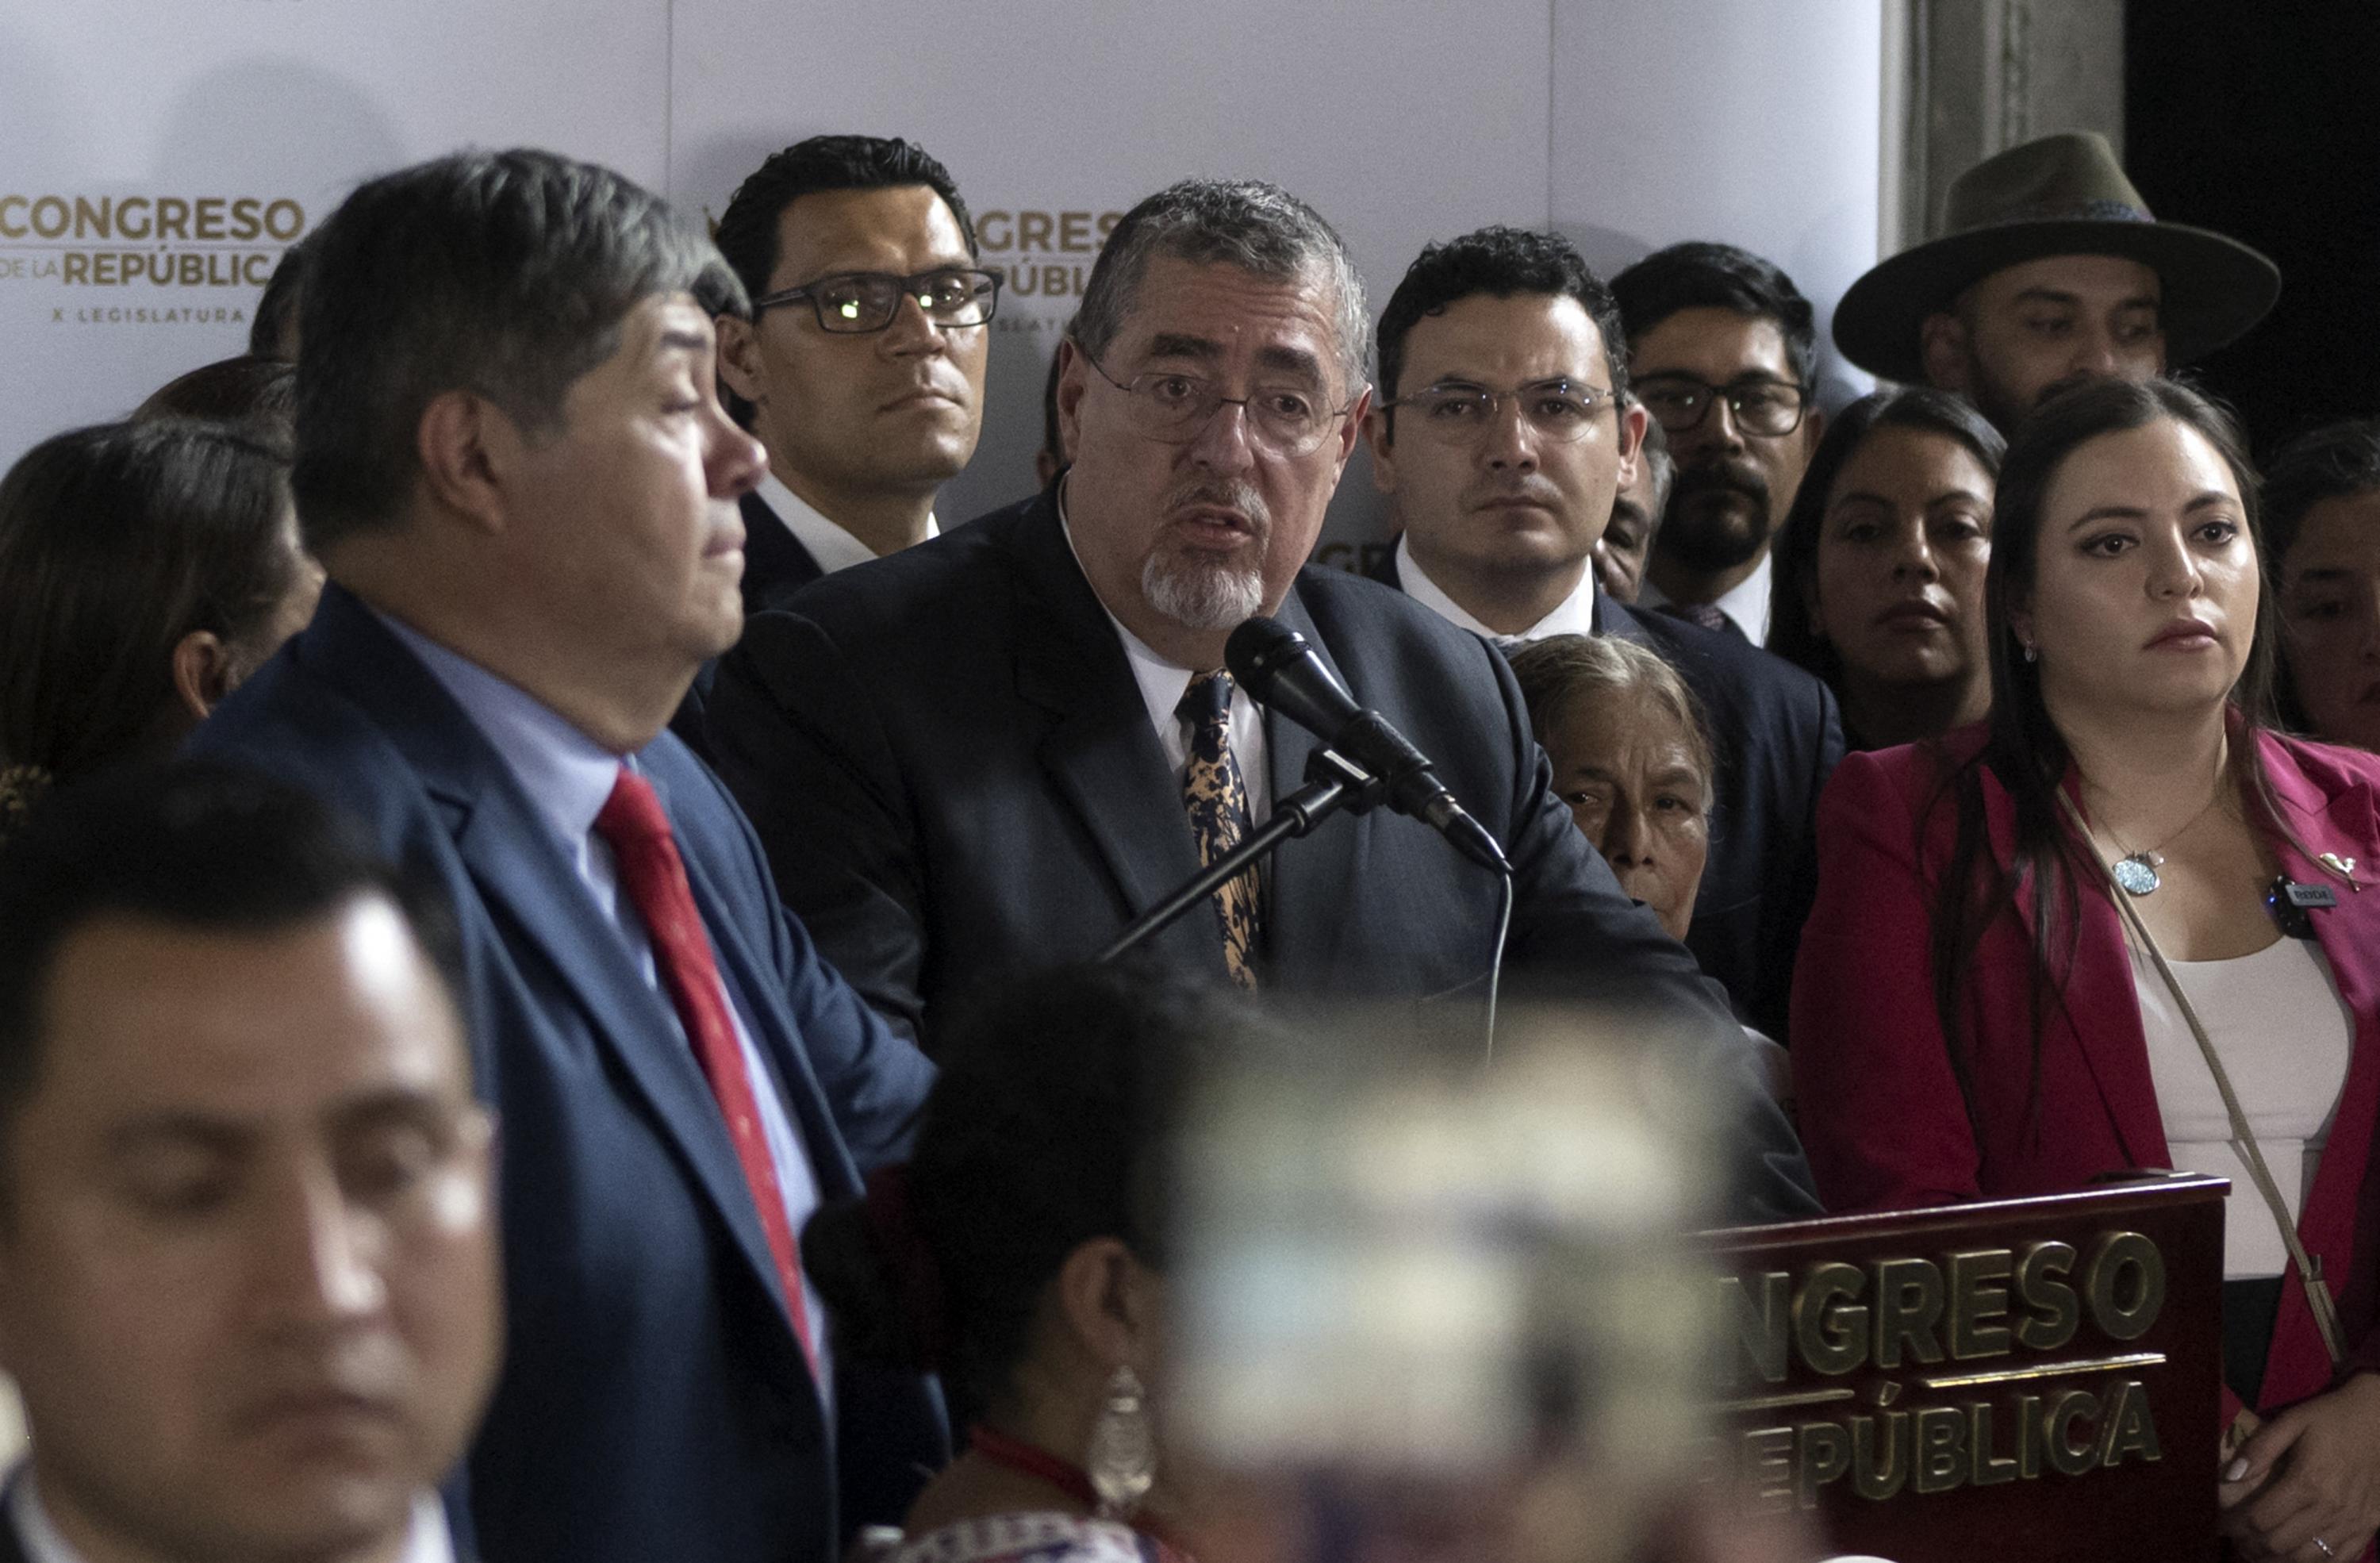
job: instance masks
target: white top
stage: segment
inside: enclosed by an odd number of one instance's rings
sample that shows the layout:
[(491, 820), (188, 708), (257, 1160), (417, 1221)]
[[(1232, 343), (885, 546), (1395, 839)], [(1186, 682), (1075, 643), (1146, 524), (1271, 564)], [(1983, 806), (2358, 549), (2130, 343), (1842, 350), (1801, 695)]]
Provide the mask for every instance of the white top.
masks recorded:
[[(86, 1563), (83, 1558), (58, 1532), (39, 1501), (32, 1475), (29, 1470), (20, 1472), (10, 1495), (7, 1515), (29, 1563)], [(455, 1563), (455, 1556), (443, 1508), (434, 1494), (423, 1493), (415, 1497), (407, 1545), (396, 1563)]]
[[(2343, 1090), (2352, 1045), (2353, 1019), (2341, 1000), (2326, 960), (2315, 940), (2283, 937), (2264, 950), (2231, 960), (2168, 963), (2212, 1041), (2294, 1222), (2312, 1184)], [(2287, 1249), (2242, 1157), (2232, 1147), (2230, 1121), (2204, 1054), (2153, 962), (2135, 947), (2131, 960), (2155, 1092), (2175, 1169), (2231, 1179), (2225, 1230), (2225, 1278), (2270, 1278), (2287, 1271)]]
[[(662, 987), (648, 934), (632, 901), (620, 894), (615, 854), (593, 827), (628, 759), (606, 750), (528, 693), (389, 616), (375, 615), (419, 657), (502, 757), (547, 822), (603, 918), (618, 930), (634, 968), (655, 996), (682, 1044), (687, 1047), (674, 1001)], [(801, 1138), (754, 1041), (748, 1021), (722, 971), (722, 983), (790, 1227), (796, 1238), (821, 1202), (818, 1183)], [(820, 1403), (831, 1404), (832, 1364), (826, 1308), (805, 1273), (804, 1284)]]
[[(1127, 629), (1101, 600), (1101, 605), (1118, 636), (1145, 702), (1151, 723), (1178, 782), (1186, 771), (1189, 744), (1188, 724), (1175, 713), (1197, 672), (1169, 661)], [(1268, 819), (1271, 799), (1267, 744), (1261, 711), (1245, 690), (1233, 684), (1229, 741), (1247, 792), (1251, 826)], [(1062, 532), (1080, 569), (1079, 551), (1075, 551), (1065, 505), (1065, 489), (1061, 484), (1056, 504)]]
[(1411, 554), (1408, 533), (1400, 536), (1395, 554), (1399, 581), (1406, 594), (1451, 623), (1500, 645), (1532, 642), (1557, 635), (1592, 636), (1595, 632), (1596, 584), (1592, 568), (1583, 569), (1578, 584), (1570, 596), (1535, 624), (1512, 636), (1495, 631), (1475, 617), (1431, 579)]
[[(1716, 604), (1754, 646), (1765, 646), (1769, 628), (1772, 554), (1765, 551), (1752, 575), (1716, 600)], [(1640, 583), (1639, 600), (1648, 610), (1669, 606), (1670, 600), (1646, 576)]]
[[(805, 502), (771, 471), (765, 471), (755, 492), (804, 547), (823, 574), (831, 574), (880, 557), (868, 544)], [(939, 536), (938, 519), (929, 514), (923, 537), (928, 540)]]

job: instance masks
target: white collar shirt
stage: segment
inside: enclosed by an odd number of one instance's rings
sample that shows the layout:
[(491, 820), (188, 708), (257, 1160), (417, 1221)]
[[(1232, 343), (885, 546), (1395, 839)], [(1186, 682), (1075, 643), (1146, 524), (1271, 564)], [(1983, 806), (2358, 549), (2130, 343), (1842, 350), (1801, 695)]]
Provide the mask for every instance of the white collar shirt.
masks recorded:
[[(880, 557), (867, 543), (798, 497), (773, 471), (765, 471), (755, 492), (809, 554), (823, 574), (829, 575)], [(928, 539), (940, 536), (937, 517), (929, 515), (924, 538)]]
[[(1162, 658), (1123, 624), (1101, 600), (1101, 606), (1117, 636), (1147, 708), (1148, 718), (1178, 782), (1186, 772), (1189, 746), (1188, 723), (1176, 713), (1196, 672)], [(1269, 818), (1271, 796), (1263, 713), (1246, 692), (1234, 684), (1232, 702), (1229, 741), (1248, 796), (1251, 825)], [(1065, 489), (1062, 482), (1056, 500), (1062, 530), (1080, 569), (1079, 552), (1075, 551), (1065, 506)]]
[[(1765, 646), (1769, 625), (1772, 554), (1765, 551), (1752, 575), (1717, 600), (1715, 605), (1727, 616), (1754, 646)], [(1640, 603), (1648, 609), (1661, 609), (1671, 602), (1647, 576), (1640, 586)]]
[(1448, 621), (1501, 646), (1531, 642), (1559, 635), (1590, 636), (1596, 633), (1596, 584), (1592, 568), (1582, 570), (1581, 578), (1572, 593), (1534, 624), (1511, 636), (1489, 628), (1442, 589), (1411, 556), (1408, 535), (1399, 537), (1395, 556), (1399, 581), (1408, 596)]
[[(30, 1469), (18, 1472), (9, 1495), (8, 1518), (29, 1563), (86, 1563), (85, 1559), (60, 1533), (41, 1504)], [(421, 1493), (414, 1498), (407, 1542), (396, 1563), (455, 1563), (456, 1557), (443, 1507), (434, 1493)]]

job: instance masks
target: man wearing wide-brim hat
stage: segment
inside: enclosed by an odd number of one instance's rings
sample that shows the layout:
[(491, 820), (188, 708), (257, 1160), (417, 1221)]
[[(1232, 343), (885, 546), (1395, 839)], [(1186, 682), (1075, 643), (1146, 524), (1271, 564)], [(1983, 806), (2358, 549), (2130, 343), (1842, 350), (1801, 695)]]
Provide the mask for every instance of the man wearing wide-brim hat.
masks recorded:
[(1951, 184), (1942, 236), (1884, 260), (1855, 282), (1839, 303), (1832, 327), (1843, 357), (1886, 380), (1931, 385), (1963, 394), (2007, 433), (2038, 402), (2075, 382), (2102, 378), (2147, 379), (2207, 354), (2243, 334), (2269, 311), (2280, 289), (2279, 273), (2270, 259), (2235, 240), (2206, 230), (2155, 220), (2102, 136), (2063, 132), (2024, 143), (1974, 165)]

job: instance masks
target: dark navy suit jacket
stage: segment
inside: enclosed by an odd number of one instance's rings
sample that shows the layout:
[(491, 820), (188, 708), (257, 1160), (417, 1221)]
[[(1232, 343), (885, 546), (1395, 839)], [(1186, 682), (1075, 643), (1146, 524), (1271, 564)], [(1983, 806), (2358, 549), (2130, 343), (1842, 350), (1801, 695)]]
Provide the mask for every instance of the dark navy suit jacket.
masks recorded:
[[(825, 573), (804, 544), (756, 492), (742, 495), (739, 506), (746, 531), (745, 568), (740, 586), (746, 615), (785, 607), (795, 593)], [(671, 731), (703, 758), (710, 759), (704, 713), (718, 665), (715, 660), (704, 663), (670, 724)]]
[[(892, 556), (829, 576), (796, 598), (793, 612), (758, 614), (722, 667), (709, 716), (718, 764), (759, 829), (788, 904), (878, 1010), (929, 1043), (974, 994), (1020, 970), (1087, 958), (1200, 867), (1178, 786), (1113, 626), (1074, 558), (1048, 493)], [(1758, 1088), (1721, 992), (1644, 909), (1631, 904), (1554, 797), (1510, 672), (1491, 649), (1398, 594), (1336, 570), (1306, 568), (1277, 616), (1317, 648), (1349, 686), (1435, 759), (1439, 777), (1506, 848), (1518, 885), (1506, 967), (1512, 989), (1652, 1009), (1707, 1043), (1722, 1064), (1746, 1159), (1737, 1214), (1751, 1219), (1815, 1209), (1791, 1127)], [(1270, 992), (1376, 999), (1479, 990), (1492, 957), (1500, 885), (1420, 822), (1384, 811), (1331, 820), (1279, 851), (1265, 874), (1265, 985)], [(1158, 936), (1152, 947), (1168, 964), (1225, 978), (1216, 921), (1194, 913)], [(1272, 798), (1297, 789), (1318, 740), (1269, 713), (1265, 725)]]
[[(1673, 665), (1701, 704), (1711, 731), (1717, 769), (1711, 812), (1709, 857), (1685, 941), (1708, 974), (1721, 981), (1745, 1020), (1782, 1042), (1790, 1016), (1790, 988), (1800, 937), (1815, 892), (1817, 799), (1845, 747), (1837, 703), (1824, 682), (1730, 633), (1710, 631), (1671, 615), (1624, 606), (1597, 590), (1595, 628), (1656, 650)], [(1374, 578), (1402, 589), (1393, 551), (1374, 570)]]
[[(760, 1225), (714, 1099), (663, 999), (644, 982), (550, 826), (503, 760), (429, 671), (356, 599), (331, 586), (311, 625), (203, 724), (192, 749), (286, 777), (351, 811), (392, 858), (441, 884), (455, 904), (467, 949), (467, 1004), (480, 1091), (499, 1110), (508, 1338), (505, 1367), (468, 1468), (478, 1547), (495, 1559), (829, 1563), (858, 1523), (895, 1521), (945, 1447), (940, 1412), (925, 1383), (838, 1360), (832, 1424), (781, 1302)], [(799, 1131), (825, 1201), (854, 1196), (862, 1169), (901, 1155), (932, 1068), (868, 1011), (777, 904), (758, 841), (715, 778), (666, 733), (636, 757), (666, 806), (725, 982)]]

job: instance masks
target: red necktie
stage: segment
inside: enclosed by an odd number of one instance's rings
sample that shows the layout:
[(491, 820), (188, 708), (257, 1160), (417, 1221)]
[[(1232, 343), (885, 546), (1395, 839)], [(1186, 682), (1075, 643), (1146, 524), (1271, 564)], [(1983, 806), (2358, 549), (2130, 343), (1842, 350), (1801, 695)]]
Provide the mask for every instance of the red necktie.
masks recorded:
[(818, 1362), (794, 1237), (760, 1120), (754, 1091), (704, 924), (697, 908), (670, 824), (650, 782), (624, 766), (594, 828), (614, 850), (621, 884), (646, 925), (657, 966), (723, 1117), (777, 1270), (789, 1317), (815, 1375)]

